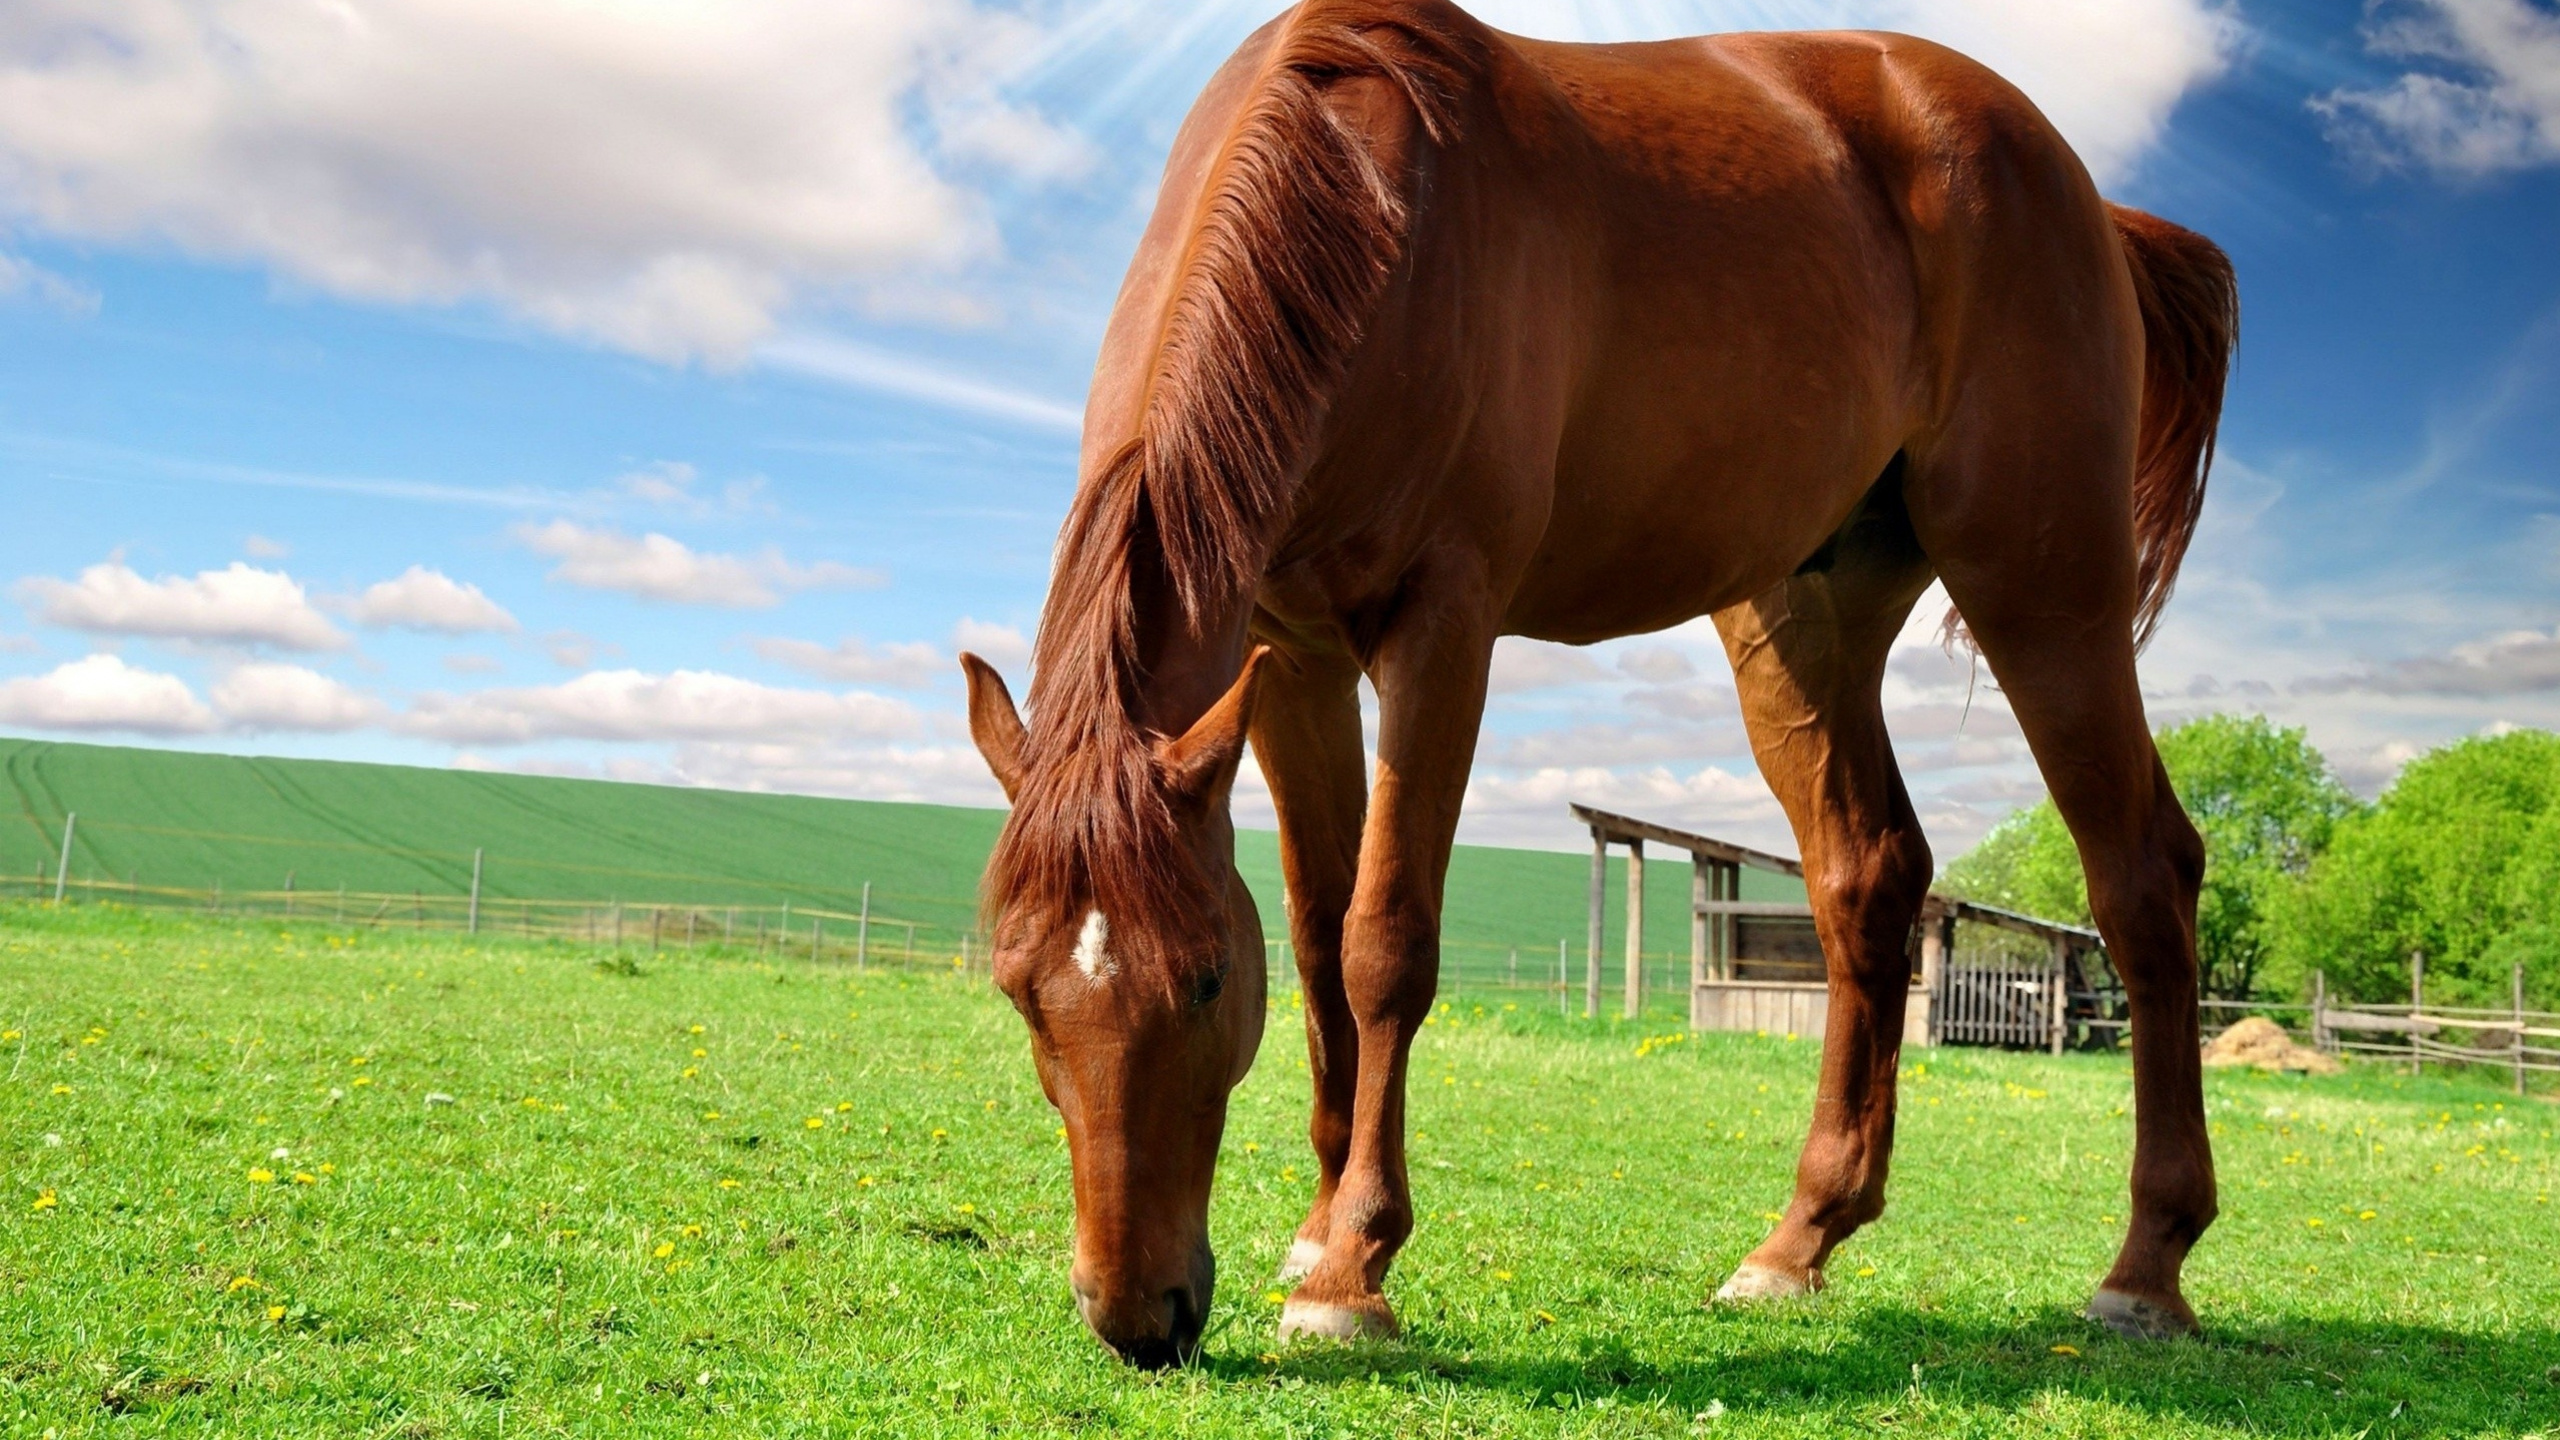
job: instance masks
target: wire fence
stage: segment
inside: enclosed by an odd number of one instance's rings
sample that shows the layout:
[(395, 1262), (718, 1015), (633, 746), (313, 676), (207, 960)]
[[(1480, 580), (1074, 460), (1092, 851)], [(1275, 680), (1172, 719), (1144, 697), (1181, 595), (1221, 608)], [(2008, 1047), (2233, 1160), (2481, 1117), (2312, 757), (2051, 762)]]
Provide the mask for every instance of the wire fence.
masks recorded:
[[(984, 931), (941, 918), (975, 904), (965, 897), (881, 895), (849, 909), (793, 902), (707, 903), (690, 899), (516, 897), (433, 891), (420, 887), (394, 891), (296, 886), (172, 885), (68, 873), (0, 875), (0, 899), (98, 904), (249, 920), (298, 921), (346, 929), (473, 934), (644, 953), (717, 949), (769, 959), (847, 965), (986, 970), (990, 958)], [(1443, 1001), (1554, 1005), (1562, 1015), (1581, 1016), (1585, 958), (1566, 943), (1522, 946), (1443, 940), (1438, 991)], [(1686, 953), (1644, 954), (1644, 992), (1685, 1007), (1690, 962)], [(1300, 984), (1286, 931), (1265, 931), (1271, 988), (1284, 994)], [(918, 915), (908, 908), (919, 898), (935, 912)], [(1604, 957), (1614, 979), (1622, 956)]]

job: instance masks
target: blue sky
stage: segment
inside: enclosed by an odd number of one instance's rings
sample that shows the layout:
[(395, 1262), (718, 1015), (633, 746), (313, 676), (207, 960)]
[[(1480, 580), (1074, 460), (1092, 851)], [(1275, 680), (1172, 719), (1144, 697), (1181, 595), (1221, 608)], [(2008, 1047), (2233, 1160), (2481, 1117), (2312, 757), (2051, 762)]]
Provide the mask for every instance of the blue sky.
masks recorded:
[[(998, 798), (959, 728), (954, 649), (979, 648), (1019, 676), (1069, 489), (1084, 377), (1173, 128), (1207, 72), (1269, 10), (1237, 3), (503, 3), (499, 0), (21, 0), (0, 19), (0, 732), (992, 805)], [(2013, 6), (1986, 0), (1503, 0), (1479, 12), (1514, 30), (1563, 38), (1640, 38), (1723, 29), (1866, 23), (1935, 36), (2002, 68), (2064, 126), (2110, 194), (2213, 234), (2239, 264), (2246, 321), (2206, 523), (2144, 673), (2156, 721), (2242, 708), (2302, 726), (2369, 793), (2415, 752), (2461, 735), (2560, 716), (2560, 18), (2547, 0), (2419, 0), (2381, 5), (2134, 0)], [(1784, 826), (1750, 766), (1721, 658), (1704, 623), (1587, 651), (1506, 643), (1463, 833), (1482, 842), (1576, 845), (1563, 805), (1581, 798), (1784, 846)], [(1901, 757), (1941, 855), (2042, 792), (1998, 696), (1929, 644), (1926, 601), (1887, 684)], [(1247, 823), (1269, 812), (1250, 779), (1238, 800)]]

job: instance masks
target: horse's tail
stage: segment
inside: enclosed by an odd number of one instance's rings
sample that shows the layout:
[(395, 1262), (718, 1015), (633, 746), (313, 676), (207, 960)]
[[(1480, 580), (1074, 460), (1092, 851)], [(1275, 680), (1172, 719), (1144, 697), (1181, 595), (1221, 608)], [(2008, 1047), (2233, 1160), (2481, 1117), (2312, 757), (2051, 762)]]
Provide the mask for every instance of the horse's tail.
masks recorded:
[(2238, 293), (2232, 265), (2223, 250), (2202, 235), (2138, 210), (2110, 204), (2109, 210), (2120, 238), (2138, 299), (2146, 343), (2138, 448), (2132, 498), (2138, 561), (2138, 598), (2133, 625), (2137, 647), (2149, 641), (2199, 521), (2215, 446), (2228, 369), (2238, 332)]

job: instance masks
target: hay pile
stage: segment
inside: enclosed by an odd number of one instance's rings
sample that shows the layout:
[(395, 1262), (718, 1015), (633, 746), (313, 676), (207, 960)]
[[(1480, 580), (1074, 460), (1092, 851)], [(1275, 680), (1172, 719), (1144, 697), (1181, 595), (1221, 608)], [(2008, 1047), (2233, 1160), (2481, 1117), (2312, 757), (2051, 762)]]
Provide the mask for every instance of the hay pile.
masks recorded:
[(2202, 1062), (2209, 1067), (2251, 1067), (2270, 1072), (2296, 1071), (2317, 1074), (2336, 1074), (2343, 1068), (2337, 1059), (2297, 1043), (2276, 1023), (2263, 1017), (2245, 1017), (2205, 1045)]

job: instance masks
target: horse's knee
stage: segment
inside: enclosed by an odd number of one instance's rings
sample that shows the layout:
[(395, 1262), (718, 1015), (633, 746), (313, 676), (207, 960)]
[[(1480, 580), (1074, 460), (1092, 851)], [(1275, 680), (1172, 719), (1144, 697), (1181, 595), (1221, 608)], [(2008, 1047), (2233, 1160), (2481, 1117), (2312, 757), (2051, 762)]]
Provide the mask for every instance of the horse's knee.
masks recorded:
[(1904, 959), (1903, 937), (1925, 901), (1934, 875), (1932, 853), (1916, 828), (1898, 828), (1881, 833), (1825, 857), (1819, 878), (1811, 886), (1816, 907), (1835, 915), (1861, 936), (1879, 941), (1882, 959)]
[(1362, 1027), (1417, 1024), (1429, 1011), (1437, 980), (1438, 922), (1433, 908), (1419, 897), (1401, 897), (1355, 906), (1346, 925), (1344, 956), (1344, 988), (1355, 1022)]

